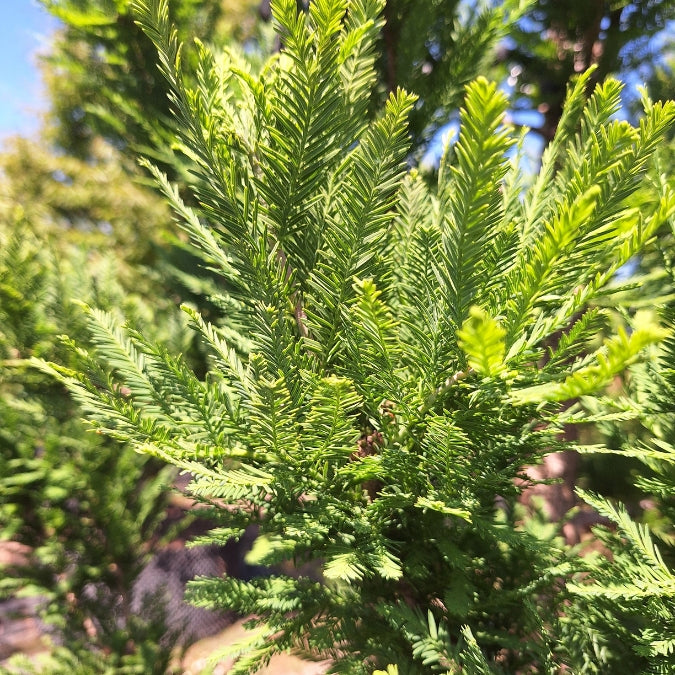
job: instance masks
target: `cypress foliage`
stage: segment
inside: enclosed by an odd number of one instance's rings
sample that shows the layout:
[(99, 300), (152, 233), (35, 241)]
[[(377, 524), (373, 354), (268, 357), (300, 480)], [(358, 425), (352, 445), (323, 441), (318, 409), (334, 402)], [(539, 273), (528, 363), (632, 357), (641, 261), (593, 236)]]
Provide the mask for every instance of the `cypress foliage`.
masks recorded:
[[(617, 270), (646, 245), (675, 212), (675, 195), (665, 182), (639, 202), (652, 156), (675, 121), (675, 103), (646, 104), (639, 127), (615, 119), (621, 85), (611, 78), (586, 95), (590, 71), (569, 86), (564, 115), (534, 183), (525, 186), (511, 152), (519, 139), (504, 121), (508, 98), (482, 77), (466, 87), (458, 142), (447, 150), (434, 188), (408, 166), (407, 118), (415, 104), (414, 96), (398, 89), (375, 120), (368, 117), (365, 100), (375, 80), (373, 66), (382, 0), (314, 0), (307, 14), (297, 12), (295, 0), (273, 1), (273, 12), (284, 50), (255, 77), (233, 54), (213, 55), (201, 45), (199, 85), (187, 86), (181, 74), (181, 51), (164, 0), (138, 0), (138, 22), (158, 48), (160, 68), (168, 81), (182, 142), (192, 159), (197, 216), (158, 169), (153, 172), (183, 227), (222, 279), (221, 306), (229, 308), (227, 329), (219, 329), (185, 306), (192, 327), (211, 351), (207, 377), (198, 380), (182, 359), (99, 309), (86, 309), (93, 348), (76, 347), (82, 367), (76, 370), (40, 363), (68, 386), (97, 430), (192, 473), (191, 494), (218, 505), (222, 523), (206, 540), (218, 543), (240, 536), (251, 522), (261, 530), (254, 554), (259, 565), (311, 562), (321, 568), (322, 581), (276, 573), (246, 582), (233, 578), (201, 579), (191, 584), (190, 597), (197, 606), (233, 609), (251, 617), (249, 638), (229, 650), (239, 657), (232, 673), (251, 673), (277, 652), (290, 649), (333, 660), (334, 672), (557, 672), (566, 664), (581, 672), (609, 672), (626, 654), (642, 669), (673, 650), (671, 636), (655, 636), (652, 621), (634, 652), (620, 643), (604, 646), (591, 616), (613, 611), (619, 627), (624, 605), (641, 597), (634, 582), (615, 589), (610, 575), (651, 573), (641, 591), (672, 602), (672, 576), (645, 529), (631, 522), (624, 510), (588, 493), (584, 497), (619, 526), (632, 547), (625, 557), (589, 567), (546, 529), (521, 521), (516, 501), (529, 480), (522, 468), (554, 450), (568, 448), (559, 431), (582, 413), (567, 401), (594, 396), (668, 333), (662, 326), (647, 323), (594, 342), (598, 327), (608, 325), (606, 311), (593, 304), (621, 288), (609, 285)], [(593, 610), (590, 596), (603, 596), (608, 606)]]

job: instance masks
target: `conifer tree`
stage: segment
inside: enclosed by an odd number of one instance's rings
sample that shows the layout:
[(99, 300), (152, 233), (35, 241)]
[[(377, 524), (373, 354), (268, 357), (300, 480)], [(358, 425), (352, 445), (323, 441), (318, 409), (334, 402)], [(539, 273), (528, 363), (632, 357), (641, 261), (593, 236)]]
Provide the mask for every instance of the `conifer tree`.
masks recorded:
[[(582, 413), (563, 404), (583, 396), (591, 400), (668, 332), (655, 322), (612, 333), (599, 299), (606, 301), (622, 286), (610, 283), (619, 268), (646, 245), (675, 212), (675, 194), (665, 181), (654, 199), (640, 199), (654, 152), (675, 123), (675, 103), (644, 103), (644, 116), (637, 127), (615, 119), (622, 85), (610, 78), (587, 93), (591, 70), (569, 85), (563, 116), (534, 183), (526, 186), (518, 167), (519, 136), (503, 122), (509, 99), (483, 77), (466, 86), (457, 143), (448, 147), (433, 189), (408, 167), (408, 120), (416, 97), (398, 88), (374, 120), (368, 113), (383, 0), (317, 0), (298, 15), (295, 0), (278, 0), (271, 5), (284, 50), (255, 76), (233, 52), (215, 55), (200, 45), (197, 85), (183, 79), (179, 42), (169, 20), (166, 0), (140, 0), (137, 21), (158, 48), (160, 68), (168, 82), (181, 140), (193, 160), (195, 212), (160, 171), (150, 167), (182, 226), (222, 279), (220, 305), (227, 308), (227, 326), (217, 329), (192, 308), (184, 307), (194, 330), (212, 354), (207, 376), (198, 379), (180, 356), (96, 307), (87, 310), (92, 347), (78, 346), (79, 370), (35, 362), (68, 386), (97, 430), (192, 474), (191, 494), (210, 503), (222, 524), (201, 541), (225, 542), (255, 523), (262, 533), (253, 555), (259, 564), (312, 562), (320, 567), (322, 580), (278, 573), (244, 582), (233, 578), (201, 579), (190, 587), (193, 603), (250, 614), (250, 636), (231, 650), (239, 657), (233, 673), (250, 673), (279, 651), (293, 650), (332, 660), (336, 672), (549, 672), (568, 666), (579, 672), (611, 672), (625, 658), (645, 669), (652, 661), (620, 640), (602, 645), (593, 620), (584, 620), (587, 566), (549, 531), (520, 520), (516, 500), (528, 480), (522, 467), (566, 446), (559, 429)], [(588, 494), (588, 501), (619, 522), (663, 584), (655, 593), (671, 599), (670, 577), (648, 536), (617, 509)], [(646, 633), (641, 647), (669, 650), (670, 638)], [(592, 568), (613, 612), (612, 589), (601, 575), (605, 564)], [(608, 570), (638, 570), (636, 555)], [(601, 327), (610, 332), (601, 345), (592, 342)]]

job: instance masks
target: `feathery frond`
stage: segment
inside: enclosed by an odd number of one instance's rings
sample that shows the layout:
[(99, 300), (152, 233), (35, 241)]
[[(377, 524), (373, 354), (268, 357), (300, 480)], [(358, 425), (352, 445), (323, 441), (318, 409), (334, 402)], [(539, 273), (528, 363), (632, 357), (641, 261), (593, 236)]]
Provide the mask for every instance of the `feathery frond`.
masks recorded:
[[(249, 672), (279, 651), (294, 650), (332, 659), (336, 672), (362, 673), (396, 664), (400, 673), (468, 671), (553, 672), (571, 663), (606, 664), (601, 610), (587, 612), (591, 597), (621, 604), (615, 618), (644, 597), (667, 613), (672, 596), (672, 574), (645, 528), (631, 522), (625, 512), (587, 494), (588, 501), (620, 527), (630, 550), (616, 562), (587, 563), (565, 554), (549, 528), (522, 521), (518, 497), (531, 481), (523, 469), (552, 451), (575, 447), (559, 437), (560, 425), (585, 419), (582, 405), (563, 410), (561, 404), (580, 396), (599, 402), (588, 418), (599, 424), (638, 415), (639, 403), (618, 401), (610, 411), (602, 410), (606, 386), (629, 366), (650, 358), (669, 333), (655, 324), (615, 331), (593, 349), (595, 332), (612, 329), (606, 311), (593, 307), (622, 265), (643, 248), (675, 213), (675, 196), (666, 181), (655, 181), (643, 199), (651, 157), (675, 122), (675, 103), (648, 104), (638, 128), (613, 119), (622, 86), (611, 78), (586, 97), (590, 73), (581, 75), (569, 91), (566, 110), (535, 184), (524, 189), (517, 162), (507, 155), (521, 138), (503, 122), (509, 99), (483, 77), (466, 87), (457, 144), (445, 157), (436, 189), (408, 167), (408, 122), (416, 97), (397, 89), (374, 120), (367, 115), (382, 0), (316, 0), (302, 13), (294, 0), (271, 3), (283, 50), (255, 76), (231, 55), (215, 56), (200, 44), (198, 82), (190, 88), (182, 77), (180, 51), (165, 0), (138, 0), (138, 22), (158, 48), (161, 69), (170, 85), (182, 146), (195, 172), (188, 201), (156, 170), (151, 170), (189, 235), (223, 283), (230, 322), (220, 329), (186, 306), (191, 327), (208, 351), (208, 372), (200, 381), (181, 359), (95, 309), (88, 312), (93, 349), (76, 348), (82, 372), (42, 364), (71, 389), (96, 427), (194, 475), (189, 491), (217, 508), (227, 502), (218, 528), (201, 540), (219, 542), (254, 521), (261, 534), (250, 558), (259, 564), (308, 563), (321, 570), (322, 583), (280, 574), (245, 582), (231, 578), (198, 580), (189, 593), (198, 606), (226, 607), (252, 616), (258, 631), (232, 650), (235, 672)], [(670, 635), (654, 636), (647, 624), (640, 643), (644, 653), (669, 654)], [(650, 443), (654, 463), (674, 444)], [(626, 574), (612, 585), (612, 568)]]

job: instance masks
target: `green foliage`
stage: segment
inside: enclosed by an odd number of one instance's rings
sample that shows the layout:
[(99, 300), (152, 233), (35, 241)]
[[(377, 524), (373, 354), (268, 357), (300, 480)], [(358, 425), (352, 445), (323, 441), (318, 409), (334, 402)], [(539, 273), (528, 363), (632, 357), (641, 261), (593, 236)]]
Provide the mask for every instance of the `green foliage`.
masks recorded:
[(445, 123), (462, 102), (464, 86), (491, 68), (504, 37), (513, 34), (518, 22), (533, 5), (529, 0), (509, 0), (499, 3), (465, 3), (458, 0), (387, 0), (384, 12), (385, 20), (382, 38), (383, 46), (378, 64), (380, 88), (391, 91), (399, 87), (412, 90), (419, 96), (418, 103), (409, 115), (409, 128), (416, 146), (428, 140), (432, 133)]
[[(18, 208), (36, 238), (57, 251), (67, 242), (66, 248), (79, 245), (89, 250), (93, 277), (102, 274), (101, 270), (110, 260), (100, 252), (115, 253), (115, 277), (131, 292), (148, 292), (150, 286), (161, 281), (148, 270), (149, 266), (157, 267), (162, 257), (161, 246), (168, 237), (172, 216), (160, 197), (140, 184), (139, 171), (109, 144), (99, 139), (91, 144), (89, 156), (86, 161), (60, 153), (51, 152), (38, 142), (16, 137), (6, 142), (1, 158), (3, 199), (0, 210), (3, 219), (9, 220)], [(104, 306), (113, 306), (119, 298), (101, 299), (98, 303)], [(100, 293), (106, 293), (106, 283), (99, 283)]]
[[(504, 121), (508, 99), (483, 77), (466, 86), (458, 144), (446, 151), (435, 190), (406, 170), (408, 118), (416, 99), (397, 89), (373, 120), (362, 97), (374, 81), (373, 43), (383, 3), (370, 0), (315, 0), (308, 14), (297, 13), (295, 0), (277, 0), (272, 7), (285, 50), (254, 76), (234, 54), (216, 55), (200, 47), (197, 84), (185, 80), (177, 34), (171, 27), (166, 0), (136, 4), (138, 23), (157, 46), (182, 141), (193, 160), (195, 212), (157, 168), (153, 173), (193, 243), (202, 249), (222, 281), (221, 301), (228, 311), (227, 330), (219, 329), (186, 306), (193, 329), (213, 355), (206, 376), (198, 379), (182, 359), (106, 311), (84, 307), (91, 346), (72, 340), (77, 368), (40, 363), (70, 389), (95, 429), (191, 473), (193, 495), (227, 503), (214, 542), (255, 522), (262, 537), (254, 554), (259, 564), (311, 562), (322, 569), (323, 584), (305, 576), (200, 579), (190, 586), (193, 603), (250, 614), (251, 636), (231, 650), (240, 656), (232, 673), (250, 673), (276, 653), (290, 649), (332, 659), (334, 672), (363, 673), (395, 664), (400, 672), (555, 672), (567, 664), (582, 672), (600, 672), (628, 654), (640, 667), (646, 649), (668, 651), (668, 635), (653, 639), (650, 624), (636, 653), (621, 644), (595, 649), (593, 620), (565, 621), (587, 609), (593, 586), (564, 585), (574, 572), (588, 569), (545, 529), (523, 525), (516, 501), (528, 481), (522, 467), (567, 444), (559, 439), (560, 425), (575, 414), (559, 405), (579, 395), (600, 395), (612, 377), (664, 335), (658, 327), (613, 336), (588, 355), (588, 343), (603, 315), (591, 302), (607, 297), (612, 276), (675, 214), (675, 194), (664, 182), (656, 196), (636, 204), (655, 151), (675, 122), (675, 103), (649, 103), (638, 127), (615, 119), (621, 86), (611, 79), (585, 94), (591, 73), (583, 74), (568, 90), (565, 114), (533, 185), (525, 189), (508, 152), (518, 139)], [(668, 578), (645, 532), (628, 524), (622, 512), (611, 511), (656, 581)], [(589, 501), (610, 513), (610, 506), (589, 496)]]
[[(129, 296), (116, 281), (111, 260), (62, 241), (50, 248), (48, 235), (17, 206), (0, 221), (0, 540), (22, 544), (28, 562), (1, 565), (0, 597), (37, 595), (40, 617), (49, 625), (56, 642), (66, 642), (39, 671), (44, 672), (70, 672), (76, 664), (81, 672), (109, 672), (115, 659), (121, 672), (165, 672), (170, 652), (157, 641), (164, 631), (160, 618), (152, 627), (130, 617), (127, 598), (149, 550), (149, 543), (165, 513), (167, 488), (175, 472), (86, 429), (79, 420), (81, 413), (61, 385), (28, 365), (31, 358), (49, 358), (74, 366), (77, 361), (56, 337), (62, 330), (85, 339), (83, 314), (70, 300), (76, 293), (103, 306), (117, 307), (140, 320), (144, 313), (139, 296)], [(7, 672), (28, 672), (17, 663)]]
[[(172, 139), (171, 120), (168, 109), (166, 85), (154, 66), (155, 56), (152, 44), (134, 23), (130, 0), (40, 0), (45, 8), (61, 21), (61, 28), (56, 32), (49, 53), (43, 58), (43, 69), (51, 100), (50, 135), (57, 144), (71, 154), (83, 158), (88, 156), (93, 141), (102, 136), (122, 148), (141, 148), (159, 161), (173, 163), (168, 152)], [(219, 44), (233, 37), (245, 38), (255, 34), (255, 0), (236, 2), (217, 0), (198, 2), (194, 0), (173, 0), (171, 9), (172, 18), (180, 30), (181, 38), (196, 36), (205, 41)]]
[[(568, 646), (570, 663), (583, 672), (606, 672), (606, 669), (628, 668), (632, 671), (647, 673), (668, 673), (675, 667), (675, 637), (670, 629), (675, 617), (675, 575), (654, 544), (648, 526), (635, 523), (622, 506), (616, 507), (606, 499), (581, 491), (581, 497), (618, 528), (615, 533), (596, 528), (595, 533), (602, 542), (612, 550), (611, 562), (606, 556), (590, 555), (584, 559), (585, 569), (576, 581), (568, 584), (567, 589), (575, 598), (570, 611), (563, 620), (563, 635), (567, 630), (572, 634)], [(589, 659), (587, 653), (592, 644), (595, 659)], [(622, 642), (615, 644), (618, 635)]]
[[(673, 339), (673, 312), (672, 302), (663, 309), (663, 319), (669, 330), (652, 360), (633, 365), (625, 378), (624, 397), (606, 398), (600, 401), (582, 400), (585, 410), (579, 420), (589, 419), (594, 415), (601, 420), (600, 428), (606, 438), (621, 440), (600, 450), (615, 457), (630, 457), (643, 465), (633, 476), (644, 508), (633, 515), (638, 521), (632, 520), (625, 506), (593, 494), (580, 492), (582, 498), (606, 518), (613, 530), (596, 528), (595, 533), (599, 540), (612, 551), (612, 562), (603, 556), (590, 556), (585, 559), (586, 569), (568, 588), (578, 599), (567, 621), (575, 624), (576, 635), (601, 646), (599, 661), (609, 667), (613, 659), (621, 658), (622, 667), (631, 662), (636, 672), (667, 673), (675, 668), (675, 640), (670, 627), (675, 619), (675, 558), (673, 530), (675, 511), (673, 500), (675, 484), (675, 428), (673, 424), (673, 365), (675, 361), (675, 343)], [(609, 652), (617, 635), (621, 636), (625, 655)], [(639, 312), (633, 320), (637, 332), (646, 319)], [(668, 240), (667, 229), (659, 243), (663, 246)], [(672, 269), (666, 264), (667, 276), (672, 279)]]

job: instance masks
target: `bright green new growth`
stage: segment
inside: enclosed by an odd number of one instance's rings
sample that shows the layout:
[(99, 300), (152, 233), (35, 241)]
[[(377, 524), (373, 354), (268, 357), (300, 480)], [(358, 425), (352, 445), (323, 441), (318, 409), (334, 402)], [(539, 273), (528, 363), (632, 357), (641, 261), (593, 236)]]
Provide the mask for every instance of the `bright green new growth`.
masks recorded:
[(162, 70), (171, 86), (184, 152), (193, 159), (195, 212), (158, 171), (153, 171), (184, 229), (221, 277), (229, 327), (221, 332), (185, 306), (192, 326), (212, 353), (211, 369), (200, 382), (182, 360), (95, 308), (88, 311), (94, 351), (79, 350), (83, 372), (55, 368), (99, 430), (192, 473), (191, 494), (230, 503), (210, 541), (224, 542), (254, 522), (262, 535), (254, 552), (259, 564), (315, 562), (325, 581), (276, 575), (247, 582), (231, 578), (197, 580), (190, 588), (193, 603), (238, 610), (255, 626), (232, 673), (246, 673), (289, 648), (332, 659), (338, 672), (360, 673), (397, 664), (398, 672), (516, 672), (534, 665), (541, 673), (588, 662), (611, 670), (613, 654), (575, 653), (560, 641), (583, 643), (584, 622), (559, 630), (561, 607), (582, 591), (578, 585), (565, 591), (561, 578), (575, 569), (575, 557), (565, 562), (560, 542), (518, 525), (514, 511), (524, 467), (564, 444), (557, 437), (562, 420), (557, 402), (596, 393), (664, 332), (654, 327), (611, 338), (590, 354), (588, 345), (606, 317), (588, 304), (604, 293), (618, 268), (636, 254), (675, 212), (675, 195), (666, 189), (638, 210), (626, 204), (641, 186), (652, 154), (675, 120), (675, 104), (647, 104), (639, 129), (611, 119), (619, 104), (620, 84), (610, 79), (585, 100), (586, 73), (572, 85), (558, 135), (547, 151), (538, 180), (525, 191), (508, 151), (518, 139), (503, 119), (509, 100), (484, 78), (467, 87), (458, 142), (446, 153), (435, 190), (407, 166), (406, 118), (416, 99), (403, 91), (394, 92), (376, 119), (367, 116), (381, 0), (315, 0), (308, 15), (297, 13), (295, 0), (278, 0), (272, 4), (284, 50), (256, 76), (231, 54), (215, 56), (201, 45), (199, 87), (193, 91), (182, 83), (179, 47), (169, 22), (166, 0), (138, 2), (138, 22), (157, 45)]

